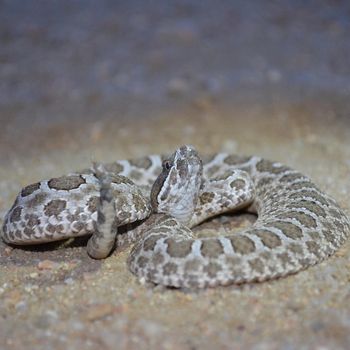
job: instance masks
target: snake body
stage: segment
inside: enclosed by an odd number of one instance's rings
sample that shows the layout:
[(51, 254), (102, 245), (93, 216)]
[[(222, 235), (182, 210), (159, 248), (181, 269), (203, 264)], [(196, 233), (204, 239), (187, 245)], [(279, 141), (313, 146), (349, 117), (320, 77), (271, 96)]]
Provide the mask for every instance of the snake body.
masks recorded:
[[(199, 288), (238, 283), (263, 281), (294, 273), (313, 265), (334, 253), (345, 240), (350, 230), (349, 219), (335, 201), (322, 191), (306, 176), (284, 165), (255, 156), (247, 157), (220, 153), (201, 159), (192, 146), (182, 146), (169, 158), (157, 155), (105, 164), (96, 164), (90, 169), (30, 185), (22, 189), (5, 218), (1, 236), (4, 241), (11, 244), (33, 244), (92, 234), (88, 244), (88, 253), (95, 258), (106, 258), (115, 245), (128, 241), (135, 243), (128, 259), (129, 269), (140, 278), (165, 286)], [(252, 226), (238, 233), (218, 237), (195, 238), (191, 229), (212, 216), (245, 207), (257, 213), (258, 219)]]

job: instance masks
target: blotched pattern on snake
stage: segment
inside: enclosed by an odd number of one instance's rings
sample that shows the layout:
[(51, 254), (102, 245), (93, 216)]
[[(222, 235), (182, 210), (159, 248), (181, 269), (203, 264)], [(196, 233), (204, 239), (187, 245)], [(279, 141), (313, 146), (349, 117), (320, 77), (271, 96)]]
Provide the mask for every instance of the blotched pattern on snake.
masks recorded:
[[(320, 190), (308, 177), (286, 166), (256, 156), (246, 157), (221, 153), (201, 159), (193, 146), (182, 146), (169, 157), (154, 155), (132, 160), (124, 160), (106, 164), (96, 164), (90, 169), (46, 181), (42, 181), (23, 188), (5, 218), (1, 235), (5, 242), (17, 245), (43, 243), (83, 235), (92, 234), (87, 247), (89, 255), (95, 258), (106, 258), (116, 244), (135, 243), (128, 259), (129, 269), (140, 278), (165, 286), (198, 288), (236, 283), (264, 281), (297, 272), (322, 260), (335, 252), (349, 234), (350, 224), (347, 217), (334, 200)], [(245, 207), (257, 213), (258, 219), (252, 226), (240, 232), (224, 236), (196, 239), (190, 229), (211, 217)]]

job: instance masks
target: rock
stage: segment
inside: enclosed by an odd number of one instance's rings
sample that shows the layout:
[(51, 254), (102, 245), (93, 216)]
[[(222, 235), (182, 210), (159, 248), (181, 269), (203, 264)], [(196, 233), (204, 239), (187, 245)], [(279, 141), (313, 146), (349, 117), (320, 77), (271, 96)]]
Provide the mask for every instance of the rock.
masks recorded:
[(37, 266), (39, 270), (51, 270), (58, 267), (58, 263), (55, 262), (50, 260), (43, 260), (38, 263), (38, 266)]

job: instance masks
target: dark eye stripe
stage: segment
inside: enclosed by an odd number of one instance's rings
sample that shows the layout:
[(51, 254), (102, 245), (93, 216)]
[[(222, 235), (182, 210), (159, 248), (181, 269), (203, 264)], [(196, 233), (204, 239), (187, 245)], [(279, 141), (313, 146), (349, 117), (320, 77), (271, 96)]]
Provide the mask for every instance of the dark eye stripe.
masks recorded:
[(159, 193), (160, 192), (169, 173), (169, 170), (168, 170), (164, 168), (163, 169), (162, 173), (158, 176), (153, 185), (151, 191), (151, 205), (154, 211), (158, 206), (158, 202), (157, 200)]

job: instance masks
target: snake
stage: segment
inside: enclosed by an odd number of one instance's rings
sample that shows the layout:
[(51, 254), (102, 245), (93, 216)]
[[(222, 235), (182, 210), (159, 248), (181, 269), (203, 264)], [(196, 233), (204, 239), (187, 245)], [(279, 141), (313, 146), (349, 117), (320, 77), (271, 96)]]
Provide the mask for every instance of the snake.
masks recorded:
[[(285, 165), (257, 156), (245, 156), (221, 153), (201, 157), (193, 146), (185, 145), (178, 148), (170, 156), (154, 155), (108, 163), (95, 163), (88, 169), (35, 183), (23, 188), (5, 217), (1, 236), (4, 242), (11, 245), (37, 244), (86, 235), (90, 235), (87, 245), (87, 252), (92, 258), (99, 259), (107, 258), (115, 248), (126, 243), (133, 244), (127, 262), (130, 271), (143, 281), (174, 288), (201, 288), (267, 281), (296, 273), (320, 262), (335, 252), (349, 235), (350, 223), (346, 214), (332, 198), (321, 190), (305, 175)], [(237, 232), (230, 232), (214, 237), (197, 237), (191, 229), (215, 216), (245, 209), (258, 217), (252, 225)]]

